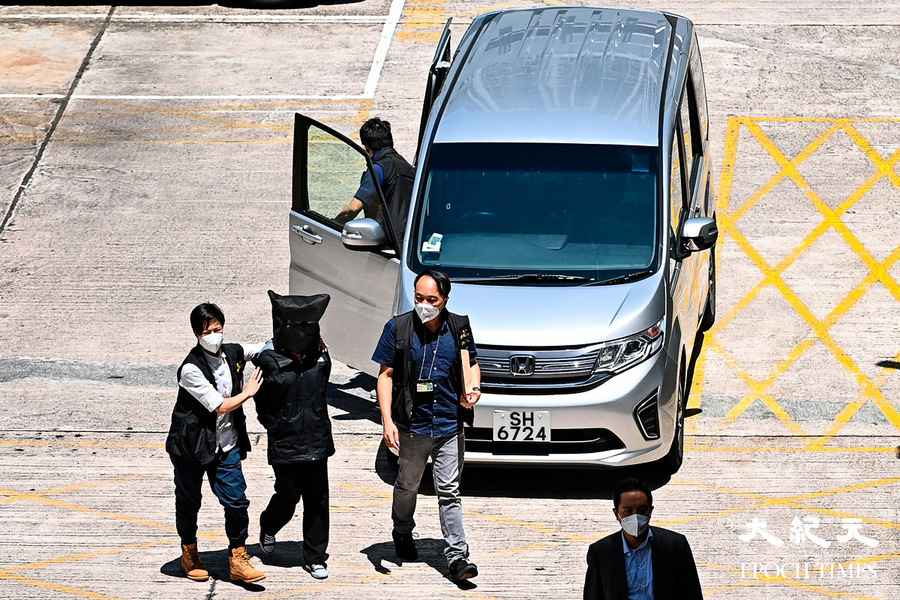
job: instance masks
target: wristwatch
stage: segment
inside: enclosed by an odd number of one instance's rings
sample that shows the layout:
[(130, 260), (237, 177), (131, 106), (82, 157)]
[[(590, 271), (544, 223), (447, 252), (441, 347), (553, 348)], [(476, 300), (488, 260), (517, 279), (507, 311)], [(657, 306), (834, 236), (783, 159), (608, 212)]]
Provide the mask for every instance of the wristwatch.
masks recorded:
[(478, 386), (474, 386), (471, 388), (473, 392), (474, 391), (480, 392), (480, 387)]

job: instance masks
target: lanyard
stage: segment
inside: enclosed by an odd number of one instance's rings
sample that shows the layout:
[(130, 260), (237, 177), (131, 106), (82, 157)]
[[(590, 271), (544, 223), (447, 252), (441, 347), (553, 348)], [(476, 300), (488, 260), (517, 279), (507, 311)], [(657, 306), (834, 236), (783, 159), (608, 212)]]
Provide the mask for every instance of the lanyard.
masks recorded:
[[(434, 347), (432, 364), (429, 373), (428, 379), (430, 380), (432, 375), (436, 360), (436, 356), (439, 346), (441, 337), (441, 333), (439, 330), (438, 336), (435, 342), (435, 347)], [(427, 348), (427, 344), (425, 349), (423, 349), (422, 364), (421, 364), (419, 380), (422, 380), (422, 376), (424, 372), (425, 357), (425, 351)]]

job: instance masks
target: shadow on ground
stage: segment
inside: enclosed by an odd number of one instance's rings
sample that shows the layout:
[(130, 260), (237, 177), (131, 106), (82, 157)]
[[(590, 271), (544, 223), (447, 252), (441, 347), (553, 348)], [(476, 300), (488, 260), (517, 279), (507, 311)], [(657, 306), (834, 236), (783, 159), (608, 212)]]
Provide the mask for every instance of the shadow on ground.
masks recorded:
[[(364, 373), (357, 373), (347, 382), (340, 384), (333, 384), (329, 383), (327, 396), (329, 404), (348, 413), (333, 417), (334, 420), (367, 420), (380, 425), (381, 421), (377, 402), (369, 397), (370, 392), (375, 389), (376, 378)], [(348, 392), (345, 390), (359, 390), (360, 388), (366, 395), (362, 397)]]
[[(420, 538), (415, 541), (419, 556), (417, 563), (425, 563), (461, 589), (468, 590), (478, 587), (471, 581), (456, 582), (450, 579), (446, 560), (443, 553), (445, 546), (444, 540), (432, 538)], [(404, 563), (396, 555), (393, 541), (375, 543), (361, 550), (378, 573), (387, 575), (392, 573), (394, 569), (401, 569)], [(384, 563), (391, 563), (390, 567)]]

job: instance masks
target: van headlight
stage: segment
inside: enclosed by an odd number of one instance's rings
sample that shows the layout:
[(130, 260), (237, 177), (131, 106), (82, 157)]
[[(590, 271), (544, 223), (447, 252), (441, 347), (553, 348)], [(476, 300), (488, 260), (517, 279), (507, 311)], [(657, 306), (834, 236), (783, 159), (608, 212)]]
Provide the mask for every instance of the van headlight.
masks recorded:
[(647, 359), (653, 355), (662, 347), (663, 341), (664, 319), (643, 331), (627, 337), (605, 343), (601, 347), (594, 370), (594, 372), (612, 372), (617, 373), (625, 370)]

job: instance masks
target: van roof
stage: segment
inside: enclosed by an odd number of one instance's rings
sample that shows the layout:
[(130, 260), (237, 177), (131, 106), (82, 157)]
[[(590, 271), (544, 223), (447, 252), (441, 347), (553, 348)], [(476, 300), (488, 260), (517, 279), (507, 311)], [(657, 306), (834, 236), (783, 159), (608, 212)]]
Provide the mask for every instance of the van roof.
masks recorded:
[(487, 23), (472, 23), (476, 37), (448, 97), (435, 137), (434, 142), (548, 142), (658, 146), (660, 100), (672, 27), (663, 13), (627, 10), (577, 7), (501, 11), (478, 18)]

